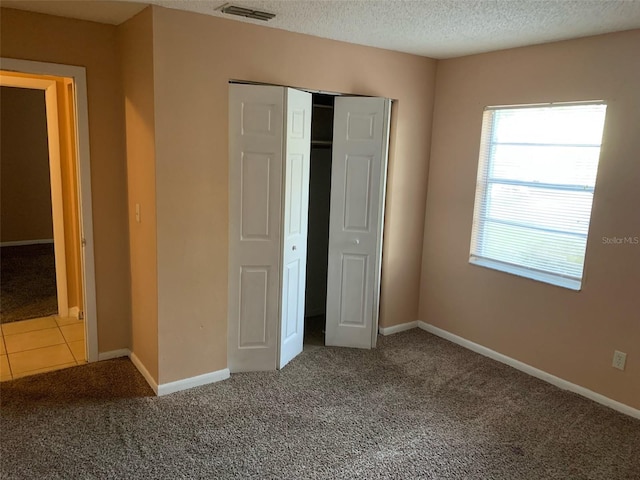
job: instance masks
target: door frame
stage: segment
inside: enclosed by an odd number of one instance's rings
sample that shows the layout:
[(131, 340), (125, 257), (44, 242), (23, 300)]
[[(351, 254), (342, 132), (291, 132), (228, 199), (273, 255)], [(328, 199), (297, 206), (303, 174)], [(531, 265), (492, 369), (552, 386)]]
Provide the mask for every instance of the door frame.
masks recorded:
[[(76, 143), (76, 157), (78, 194), (79, 223), (81, 254), (86, 353), (88, 362), (98, 361), (98, 343), (93, 228), (91, 185), (91, 173), (86, 69), (83, 67), (0, 57), (0, 70), (36, 76), (24, 79), (41, 82), (41, 87), (26, 87), (45, 89), (48, 125), (50, 115), (49, 110), (58, 107), (54, 80), (36, 78), (41, 75), (70, 78), (74, 81), (74, 95)], [(59, 136), (53, 139), (56, 145), (51, 145), (52, 137), (49, 138), (49, 148), (58, 147), (57, 154), (52, 155), (57, 163), (57, 171), (55, 175), (60, 178)], [(64, 287), (64, 302), (68, 311), (66, 274), (65, 272)], [(56, 270), (58, 270), (58, 254), (56, 245)], [(56, 227), (54, 222), (54, 239), (56, 240)], [(61, 190), (59, 190), (60, 207), (61, 207)], [(54, 123), (57, 129), (57, 113)], [(54, 86), (43, 86), (48, 82)], [(51, 174), (53, 188), (53, 168)]]

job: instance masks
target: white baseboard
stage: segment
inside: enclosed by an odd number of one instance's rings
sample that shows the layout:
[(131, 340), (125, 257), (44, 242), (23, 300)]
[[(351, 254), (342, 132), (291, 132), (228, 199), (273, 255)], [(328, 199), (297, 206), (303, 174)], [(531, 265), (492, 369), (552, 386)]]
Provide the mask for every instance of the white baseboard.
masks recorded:
[(130, 360), (142, 375), (145, 379), (154, 392), (158, 395), (158, 385), (152, 376), (148, 371), (144, 365), (136, 355), (134, 352), (131, 352), (129, 356)]
[(31, 245), (42, 244), (53, 244), (55, 240), (51, 239), (35, 239), (33, 240), (11, 241), (4, 242), (0, 242), (0, 247), (19, 246)]
[(229, 369), (224, 369), (180, 380), (158, 385), (139, 358), (132, 352), (128, 349), (120, 349), (116, 350), (99, 353), (98, 358), (99, 361), (123, 357), (129, 357), (131, 361), (145, 379), (157, 396), (161, 396), (196, 387), (228, 379), (230, 375)]
[(414, 321), (387, 327), (379, 327), (379, 333), (386, 336), (387, 335), (393, 334), (412, 329), (418, 327), (418, 321)]
[(129, 357), (131, 353), (129, 349), (120, 349), (104, 352), (100, 352), (98, 355), (98, 361), (108, 360), (116, 358)]
[(200, 375), (168, 383), (160, 384), (157, 389), (157, 395), (160, 396), (212, 383), (228, 379), (230, 376), (229, 368), (220, 370)]
[(157, 384), (146, 368), (135, 354), (128, 349), (124, 348), (105, 352), (100, 352), (98, 355), (98, 361), (110, 360), (117, 358), (128, 357), (145, 379), (149, 385), (154, 391), (157, 394), (158, 389)]
[(417, 326), (421, 329), (487, 357), (510, 366), (518, 370), (551, 384), (564, 390), (570, 391), (627, 415), (640, 419), (640, 410), (609, 398), (581, 386), (577, 385), (495, 351), (422, 321), (418, 321)]

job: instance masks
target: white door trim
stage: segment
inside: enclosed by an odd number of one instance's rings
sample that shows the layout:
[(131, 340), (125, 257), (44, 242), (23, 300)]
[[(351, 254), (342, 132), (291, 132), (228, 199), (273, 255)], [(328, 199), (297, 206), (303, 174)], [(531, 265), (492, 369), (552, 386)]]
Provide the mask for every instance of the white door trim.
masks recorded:
[[(94, 362), (98, 360), (97, 312), (96, 303), (95, 272), (92, 209), (90, 151), (86, 71), (84, 67), (57, 64), (1, 57), (0, 62), (0, 69), (28, 74), (43, 75), (72, 78), (74, 82), (75, 104), (78, 180), (79, 211), (81, 242), (83, 246), (82, 265), (86, 348), (88, 362)], [(66, 297), (66, 280), (65, 282), (65, 299)]]

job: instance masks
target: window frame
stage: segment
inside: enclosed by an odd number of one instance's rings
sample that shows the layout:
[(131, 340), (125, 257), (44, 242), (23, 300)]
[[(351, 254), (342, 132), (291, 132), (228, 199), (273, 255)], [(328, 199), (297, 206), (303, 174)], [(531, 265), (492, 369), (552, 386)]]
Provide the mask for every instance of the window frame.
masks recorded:
[[(482, 132), (481, 132), (475, 197), (469, 259), (469, 264), (492, 269), (580, 292), (586, 276), (586, 259), (593, 206), (593, 197), (589, 213), (589, 222), (585, 233), (560, 230), (524, 223), (518, 220), (512, 222), (489, 218), (491, 201), (488, 197), (491, 185), (510, 185), (556, 191), (585, 192), (594, 196), (597, 173), (593, 186), (584, 186), (556, 183), (545, 183), (490, 177), (494, 167), (495, 145), (527, 145), (526, 142), (519, 143), (505, 142), (501, 143), (496, 141), (496, 115), (492, 115), (490, 123), (486, 121), (486, 113), (514, 109), (520, 110), (531, 108), (586, 106), (604, 105), (605, 113), (602, 137), (599, 144), (559, 144), (531, 143), (530, 146), (581, 147), (599, 147), (597, 170), (601, 160), (607, 104), (604, 100), (577, 102), (558, 102), (518, 105), (490, 106), (483, 108)], [(477, 253), (481, 251), (486, 233), (486, 224), (499, 223), (541, 232), (553, 233), (578, 237), (584, 240), (584, 257), (581, 277), (552, 272), (481, 256)]]

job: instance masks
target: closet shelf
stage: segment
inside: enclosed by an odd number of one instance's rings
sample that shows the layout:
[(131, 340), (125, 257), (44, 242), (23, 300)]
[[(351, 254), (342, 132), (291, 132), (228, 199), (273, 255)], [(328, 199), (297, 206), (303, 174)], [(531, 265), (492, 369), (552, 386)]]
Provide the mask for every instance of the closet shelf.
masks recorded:
[(328, 147), (332, 146), (332, 141), (330, 140), (312, 140), (311, 143), (312, 146), (323, 146)]
[(331, 105), (317, 104), (312, 104), (313, 108), (318, 108), (331, 109), (335, 108)]

